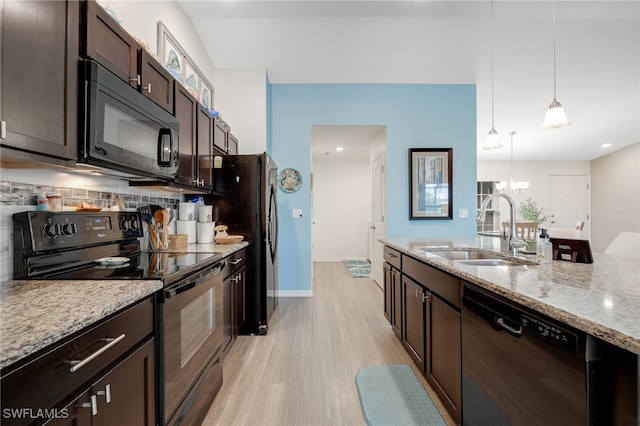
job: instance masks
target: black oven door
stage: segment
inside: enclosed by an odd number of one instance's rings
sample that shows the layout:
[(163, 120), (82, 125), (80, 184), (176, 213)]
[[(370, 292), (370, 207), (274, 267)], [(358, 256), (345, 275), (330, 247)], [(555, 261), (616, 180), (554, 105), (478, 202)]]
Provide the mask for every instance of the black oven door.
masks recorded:
[(80, 144), (80, 161), (140, 176), (170, 179), (175, 177), (178, 169), (177, 156), (179, 129), (179, 122), (171, 115), (128, 84), (93, 61), (82, 61), (81, 72), (84, 78), (82, 90), (83, 96), (81, 119), (83, 125), (82, 140)]
[(160, 413), (162, 424), (167, 424), (178, 408), (184, 412), (184, 400), (193, 400), (197, 398), (192, 388), (197, 391), (198, 387), (194, 385), (201, 374), (206, 375), (205, 368), (222, 346), (223, 309), (222, 276), (221, 272), (227, 262), (220, 262), (191, 278), (186, 279), (164, 289), (164, 300), (160, 305), (161, 318), (157, 318), (161, 328), (160, 349), (160, 369), (161, 403)]

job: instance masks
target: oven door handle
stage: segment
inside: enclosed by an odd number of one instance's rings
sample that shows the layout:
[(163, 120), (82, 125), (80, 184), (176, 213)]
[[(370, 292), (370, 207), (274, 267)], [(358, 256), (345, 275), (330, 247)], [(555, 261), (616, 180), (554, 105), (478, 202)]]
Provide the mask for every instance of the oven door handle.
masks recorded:
[(211, 276), (219, 274), (224, 268), (226, 265), (226, 261), (222, 261), (211, 267), (211, 270), (207, 272), (203, 275), (196, 279), (188, 278), (184, 280), (176, 285), (164, 291), (165, 297), (168, 299), (189, 290), (199, 286), (210, 278)]

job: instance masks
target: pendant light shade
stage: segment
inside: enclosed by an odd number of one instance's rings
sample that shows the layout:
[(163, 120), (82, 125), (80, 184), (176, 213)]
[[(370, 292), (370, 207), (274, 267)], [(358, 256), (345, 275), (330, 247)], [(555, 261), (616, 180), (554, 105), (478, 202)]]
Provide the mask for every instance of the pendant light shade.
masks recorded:
[(561, 104), (554, 98), (547, 111), (542, 126), (543, 129), (557, 128), (566, 126), (570, 124), (565, 111)]
[(553, 83), (553, 99), (546, 113), (542, 126), (543, 129), (548, 129), (564, 127), (570, 124), (565, 111), (561, 104), (556, 99), (556, 32), (555, 1), (553, 3)]
[(494, 46), (493, 38), (494, 40), (493, 31), (493, 1), (491, 1), (491, 128), (482, 149), (487, 150), (498, 149), (504, 146), (501, 144), (499, 136), (494, 126), (494, 80), (493, 75), (494, 75), (493, 44)]
[(501, 144), (499, 136), (496, 130), (492, 127), (487, 136), (483, 149), (486, 150), (498, 149), (503, 147), (503, 145)]

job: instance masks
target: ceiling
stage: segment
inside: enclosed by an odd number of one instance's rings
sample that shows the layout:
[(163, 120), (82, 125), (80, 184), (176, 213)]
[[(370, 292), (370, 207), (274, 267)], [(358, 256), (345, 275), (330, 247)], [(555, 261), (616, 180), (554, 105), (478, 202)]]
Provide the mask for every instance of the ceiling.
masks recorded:
[[(493, 1), (493, 27), (490, 1), (454, 1), (283, 0), (177, 1), (195, 25), (215, 66), (219, 68), (266, 68), (270, 83), (356, 83), (477, 84), (477, 151), (479, 160), (508, 160), (510, 155), (508, 131), (516, 131), (513, 141), (514, 160), (568, 160), (587, 161), (640, 141), (640, 1), (556, 1), (556, 51), (557, 99), (564, 105), (572, 125), (560, 129), (544, 130), (540, 128), (546, 110), (553, 97), (553, 1)], [(495, 126), (505, 147), (499, 150), (486, 151), (481, 148), (491, 126), (492, 82), (492, 27), (493, 31), (493, 93)], [(347, 136), (339, 125), (316, 130), (330, 140)], [(370, 129), (348, 129), (351, 139), (371, 136)], [(323, 146), (317, 149), (322, 155), (330, 148)], [(601, 148), (604, 143), (613, 144), (610, 148)]]

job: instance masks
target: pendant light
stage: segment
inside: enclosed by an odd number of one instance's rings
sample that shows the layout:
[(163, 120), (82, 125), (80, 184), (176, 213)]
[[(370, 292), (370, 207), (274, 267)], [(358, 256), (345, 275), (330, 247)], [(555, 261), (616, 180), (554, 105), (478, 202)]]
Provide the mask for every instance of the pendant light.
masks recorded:
[(494, 126), (494, 27), (493, 4), (493, 0), (491, 0), (491, 70), (491, 128), (482, 149), (487, 150), (498, 149), (504, 146), (501, 144), (499, 136)]
[(542, 126), (543, 129), (548, 129), (564, 127), (570, 124), (563, 107), (556, 99), (556, 25), (555, 4), (555, 0), (554, 0), (553, 5), (553, 50), (553, 99), (546, 113)]

